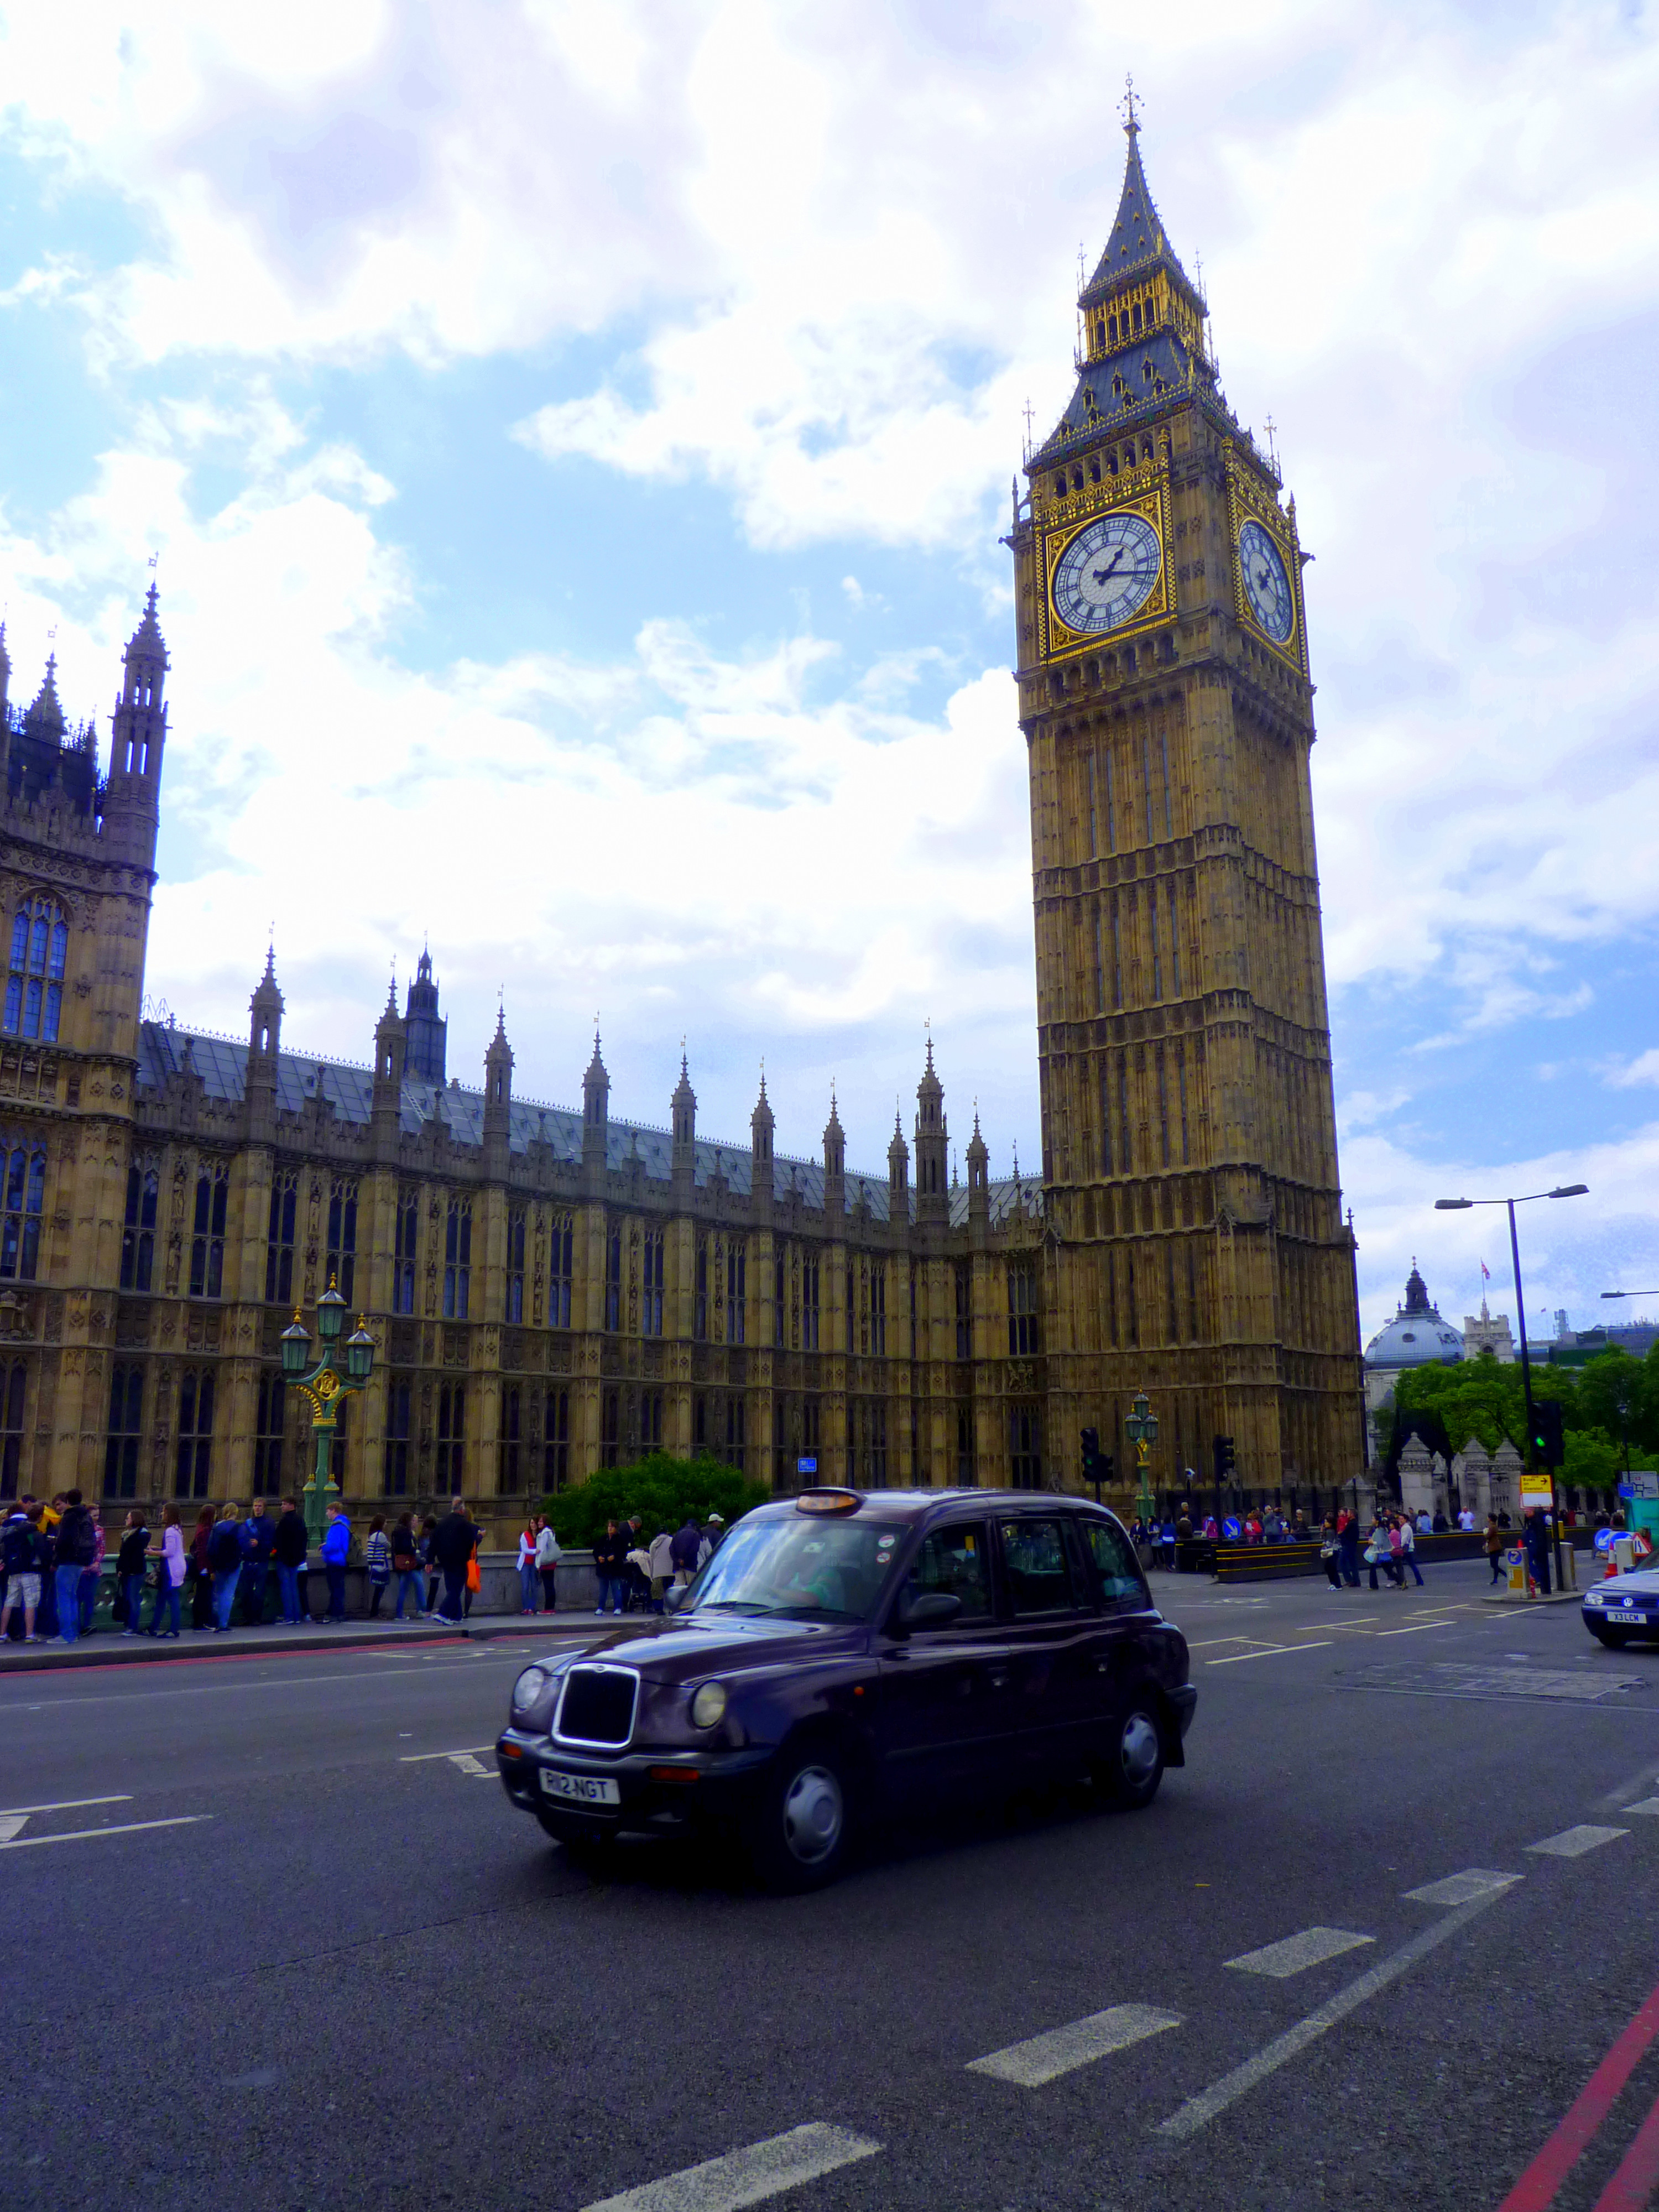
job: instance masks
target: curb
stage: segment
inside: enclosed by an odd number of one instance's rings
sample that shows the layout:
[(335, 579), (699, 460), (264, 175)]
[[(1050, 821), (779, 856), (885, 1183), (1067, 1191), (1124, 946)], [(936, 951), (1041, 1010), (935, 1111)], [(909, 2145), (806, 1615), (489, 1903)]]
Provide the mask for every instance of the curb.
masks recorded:
[(591, 1632), (568, 1615), (515, 1620), (494, 1617), (456, 1630), (419, 1620), (410, 1627), (370, 1627), (367, 1623), (337, 1632), (301, 1631), (286, 1638), (253, 1643), (245, 1638), (264, 1632), (230, 1632), (234, 1641), (227, 1647), (209, 1632), (186, 1632), (176, 1642), (152, 1643), (148, 1635), (130, 1642), (120, 1634), (102, 1632), (72, 1646), (0, 1647), (0, 1678), (78, 1668), (127, 1665), (163, 1665), (204, 1659), (246, 1659), (375, 1646), (428, 1648), (434, 1643), (481, 1643), (514, 1636), (585, 1636)]

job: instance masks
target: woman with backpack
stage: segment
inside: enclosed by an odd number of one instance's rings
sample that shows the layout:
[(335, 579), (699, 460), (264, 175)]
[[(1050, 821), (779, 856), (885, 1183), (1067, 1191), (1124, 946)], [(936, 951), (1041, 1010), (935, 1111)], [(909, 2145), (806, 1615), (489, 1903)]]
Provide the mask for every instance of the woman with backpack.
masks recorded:
[[(167, 1634), (176, 1640), (180, 1634), (180, 1593), (185, 1579), (186, 1556), (177, 1504), (169, 1504), (164, 1508), (161, 1541), (151, 1553), (158, 1559), (153, 1613), (148, 1633), (157, 1638)], [(164, 1607), (170, 1612), (171, 1629), (165, 1632), (161, 1627)]]
[(414, 1533), (412, 1514), (406, 1510), (398, 1516), (389, 1536), (392, 1569), (398, 1584), (393, 1620), (401, 1622), (404, 1617), (405, 1600), (409, 1601), (410, 1620), (418, 1620), (422, 1611), (422, 1580), (417, 1542)]
[(1338, 1590), (1342, 1587), (1340, 1568), (1340, 1545), (1334, 1518), (1328, 1515), (1322, 1522), (1320, 1536), (1320, 1557), (1330, 1586)]

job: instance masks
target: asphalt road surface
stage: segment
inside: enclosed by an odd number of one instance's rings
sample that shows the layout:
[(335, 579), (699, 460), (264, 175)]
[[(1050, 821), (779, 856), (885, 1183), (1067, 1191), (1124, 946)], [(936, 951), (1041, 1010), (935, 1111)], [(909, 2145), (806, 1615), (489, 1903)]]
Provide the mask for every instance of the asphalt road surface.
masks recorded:
[(1333, 1592), (1308, 1581), (1242, 1592), (1159, 1576), (1158, 1596), (1191, 1640), (1200, 1701), (1185, 1766), (1144, 1814), (1031, 1807), (883, 1846), (828, 1893), (780, 1901), (720, 1869), (642, 1844), (603, 1882), (576, 1869), (501, 1792), (489, 1750), (522, 1655), (511, 1642), (202, 1659), (0, 1680), (0, 1853), (8, 2203), (300, 2212), (354, 2205), (705, 2212), (777, 2201), (787, 2211), (1119, 2212), (1331, 2206), (1638, 2212), (1659, 2175), (1659, 1647), (1601, 1651), (1571, 1607), (1489, 1607), (1480, 1563), (1436, 1569), (1425, 1592)]

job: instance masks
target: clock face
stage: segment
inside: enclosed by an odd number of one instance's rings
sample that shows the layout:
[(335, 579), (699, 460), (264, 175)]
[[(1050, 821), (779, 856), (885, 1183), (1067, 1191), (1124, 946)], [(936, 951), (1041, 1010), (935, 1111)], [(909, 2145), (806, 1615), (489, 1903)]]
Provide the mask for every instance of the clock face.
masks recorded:
[(1276, 643), (1284, 644), (1291, 636), (1293, 625), (1293, 603), (1289, 579), (1282, 556), (1269, 532), (1255, 520), (1247, 520), (1239, 535), (1239, 554), (1246, 597), (1251, 611), (1265, 634)]
[(1161, 549), (1158, 533), (1140, 514), (1125, 512), (1108, 515), (1087, 526), (1069, 543), (1056, 566), (1053, 580), (1054, 605), (1060, 618), (1073, 630), (1088, 634), (1105, 633), (1128, 621), (1144, 606), (1157, 585), (1161, 565)]

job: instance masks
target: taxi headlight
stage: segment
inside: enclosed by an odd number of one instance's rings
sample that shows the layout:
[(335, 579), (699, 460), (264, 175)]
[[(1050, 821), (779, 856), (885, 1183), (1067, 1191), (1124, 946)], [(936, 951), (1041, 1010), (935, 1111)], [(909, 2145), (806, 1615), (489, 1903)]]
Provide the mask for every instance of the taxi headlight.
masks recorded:
[(693, 1723), (700, 1729), (713, 1729), (724, 1717), (728, 1706), (728, 1692), (720, 1682), (706, 1682), (699, 1687), (693, 1698), (690, 1709)]
[(511, 1711), (514, 1723), (527, 1721), (532, 1718), (553, 1679), (548, 1670), (538, 1665), (533, 1665), (522, 1673), (514, 1684), (511, 1697)]

